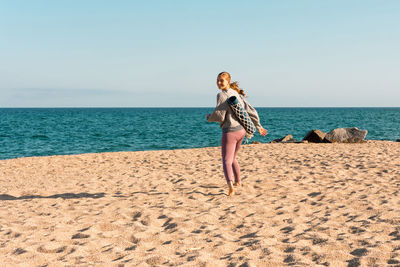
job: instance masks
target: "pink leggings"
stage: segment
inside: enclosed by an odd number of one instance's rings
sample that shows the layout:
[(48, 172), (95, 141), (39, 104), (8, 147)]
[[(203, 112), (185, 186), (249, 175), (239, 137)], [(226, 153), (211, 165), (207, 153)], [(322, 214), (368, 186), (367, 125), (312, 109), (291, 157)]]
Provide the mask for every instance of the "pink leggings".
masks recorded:
[(242, 142), (245, 136), (246, 132), (244, 129), (238, 131), (232, 132), (223, 133), (221, 142), (222, 144), (222, 158), (223, 168), (225, 176), (227, 183), (232, 181), (233, 174), (235, 178), (235, 182), (240, 182), (240, 174), (239, 165), (236, 159), (236, 156), (238, 152)]

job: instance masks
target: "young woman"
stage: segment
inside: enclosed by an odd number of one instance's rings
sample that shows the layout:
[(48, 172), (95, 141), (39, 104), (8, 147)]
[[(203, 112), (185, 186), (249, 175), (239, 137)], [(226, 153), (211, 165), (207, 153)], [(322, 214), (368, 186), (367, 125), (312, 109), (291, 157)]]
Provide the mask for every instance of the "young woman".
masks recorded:
[[(260, 134), (264, 137), (268, 131), (261, 126), (257, 111), (246, 101), (241, 96), (245, 97), (246, 96), (243, 90), (239, 88), (238, 83), (236, 82), (231, 83), (231, 75), (227, 72), (220, 72), (217, 77), (217, 86), (222, 91), (217, 94), (217, 104), (212, 114), (207, 114), (207, 122), (219, 122), (222, 130), (222, 137), (221, 141), (222, 149), (222, 160), (224, 173), (229, 189), (229, 196), (233, 195), (234, 191), (234, 186), (239, 186), (241, 183), (239, 165), (236, 159), (236, 156), (243, 140), (246, 134), (245, 130), (236, 117), (226, 100), (232, 96), (236, 96), (240, 103), (245, 109)], [(233, 176), (235, 181), (233, 184)]]

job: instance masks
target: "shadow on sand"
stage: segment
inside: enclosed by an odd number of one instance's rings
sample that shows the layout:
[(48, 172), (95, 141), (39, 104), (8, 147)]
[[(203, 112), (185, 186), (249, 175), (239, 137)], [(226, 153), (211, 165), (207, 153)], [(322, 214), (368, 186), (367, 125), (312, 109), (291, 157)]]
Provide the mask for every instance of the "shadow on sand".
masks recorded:
[(66, 193), (62, 194), (58, 194), (49, 196), (33, 195), (28, 195), (19, 197), (15, 197), (11, 195), (5, 194), (0, 194), (0, 200), (16, 200), (37, 199), (50, 199), (54, 198), (72, 199), (87, 198), (91, 198), (95, 199), (99, 198), (104, 197), (105, 193), (96, 193), (92, 194), (88, 193), (77, 193), (79, 194), (71, 193)]

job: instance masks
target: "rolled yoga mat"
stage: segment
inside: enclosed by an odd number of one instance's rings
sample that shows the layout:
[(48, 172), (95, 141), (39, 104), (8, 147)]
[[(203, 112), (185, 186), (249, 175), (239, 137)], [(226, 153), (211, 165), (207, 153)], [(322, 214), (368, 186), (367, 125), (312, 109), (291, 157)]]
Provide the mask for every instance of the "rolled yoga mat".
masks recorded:
[(233, 96), (229, 98), (228, 97), (227, 102), (233, 111), (240, 123), (244, 128), (245, 129), (247, 134), (247, 138), (249, 139), (253, 137), (254, 132), (256, 132), (256, 128), (250, 117), (245, 109), (238, 100), (236, 96)]

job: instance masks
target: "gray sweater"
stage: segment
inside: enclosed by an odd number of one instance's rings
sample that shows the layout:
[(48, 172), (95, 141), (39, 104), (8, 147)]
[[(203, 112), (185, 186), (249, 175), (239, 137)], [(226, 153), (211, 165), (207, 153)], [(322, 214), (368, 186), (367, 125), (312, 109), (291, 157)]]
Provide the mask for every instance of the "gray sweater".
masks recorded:
[(236, 96), (240, 103), (244, 107), (254, 124), (257, 129), (258, 130), (262, 128), (258, 114), (256, 110), (246, 101), (233, 89), (228, 89), (227, 91), (223, 90), (217, 94), (217, 104), (212, 114), (207, 115), (207, 122), (219, 122), (221, 128), (223, 132), (230, 132), (237, 131), (243, 129), (243, 128), (236, 117), (229, 105), (226, 101), (230, 96)]

